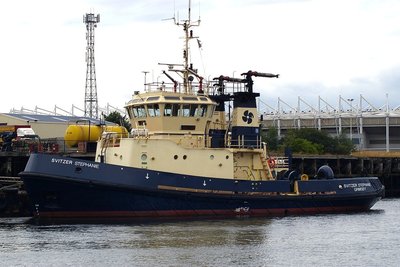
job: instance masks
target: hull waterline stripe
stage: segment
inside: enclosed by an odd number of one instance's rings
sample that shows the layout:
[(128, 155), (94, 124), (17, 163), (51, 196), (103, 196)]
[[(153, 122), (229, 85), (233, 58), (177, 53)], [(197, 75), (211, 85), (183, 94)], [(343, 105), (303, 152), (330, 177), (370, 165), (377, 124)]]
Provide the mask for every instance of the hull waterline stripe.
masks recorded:
[(217, 210), (168, 210), (146, 211), (95, 211), (73, 212), (40, 212), (34, 216), (36, 217), (43, 218), (132, 218), (155, 217), (172, 217), (195, 216), (209, 216), (207, 215), (234, 216), (246, 215), (253, 216), (275, 216), (293, 214), (306, 214), (304, 213), (313, 214), (319, 213), (340, 212), (363, 211), (369, 210), (369, 207), (365, 206), (347, 206), (345, 207), (320, 207), (310, 208), (266, 209), (253, 209), (249, 211)]

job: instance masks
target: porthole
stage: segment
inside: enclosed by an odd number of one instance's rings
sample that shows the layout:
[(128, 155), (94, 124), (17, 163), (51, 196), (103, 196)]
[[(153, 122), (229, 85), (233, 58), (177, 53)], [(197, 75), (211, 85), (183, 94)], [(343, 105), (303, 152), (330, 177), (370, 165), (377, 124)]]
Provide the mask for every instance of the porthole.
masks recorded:
[(226, 159), (229, 159), (229, 155), (226, 155)]
[(178, 155), (174, 155), (174, 158), (175, 160), (178, 159)]
[(212, 161), (214, 159), (214, 155), (211, 155), (210, 158)]
[(144, 152), (141, 156), (141, 160), (144, 161), (148, 160), (147, 159), (147, 154), (144, 154)]
[(183, 158), (185, 161), (187, 159), (187, 155), (184, 155)]

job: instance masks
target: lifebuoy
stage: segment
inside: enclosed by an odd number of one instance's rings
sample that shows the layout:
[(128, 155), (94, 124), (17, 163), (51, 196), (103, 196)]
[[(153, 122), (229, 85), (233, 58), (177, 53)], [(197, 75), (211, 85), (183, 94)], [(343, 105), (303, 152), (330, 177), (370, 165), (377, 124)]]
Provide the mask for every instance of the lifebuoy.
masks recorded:
[(267, 160), (268, 165), (270, 168), (274, 168), (276, 164), (276, 163), (275, 159), (271, 158)]
[(53, 153), (57, 153), (58, 151), (58, 144), (52, 144), (51, 148)]
[(301, 181), (307, 181), (309, 178), (307, 174), (302, 174), (300, 178), (301, 178)]

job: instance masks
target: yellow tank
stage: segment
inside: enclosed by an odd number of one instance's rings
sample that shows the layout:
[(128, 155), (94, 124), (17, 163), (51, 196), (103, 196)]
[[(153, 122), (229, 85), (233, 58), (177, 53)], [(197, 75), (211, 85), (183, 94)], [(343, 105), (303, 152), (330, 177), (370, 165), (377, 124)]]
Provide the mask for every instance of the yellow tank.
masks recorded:
[(115, 132), (121, 134), (121, 137), (128, 137), (128, 132), (126, 128), (121, 126), (114, 126), (82, 125), (69, 125), (65, 133), (64, 138), (65, 142), (68, 147), (77, 147), (79, 142), (96, 142), (100, 137), (103, 131), (111, 132)]
[(108, 132), (114, 132), (120, 134), (120, 137), (124, 138), (128, 137), (128, 132), (126, 128), (122, 126), (105, 126), (103, 129), (103, 131)]
[(98, 140), (98, 139), (101, 135), (102, 131), (101, 126), (91, 125), (69, 125), (65, 133), (64, 138), (65, 141), (67, 146), (71, 147), (75, 147), (77, 146), (79, 142), (94, 142)]

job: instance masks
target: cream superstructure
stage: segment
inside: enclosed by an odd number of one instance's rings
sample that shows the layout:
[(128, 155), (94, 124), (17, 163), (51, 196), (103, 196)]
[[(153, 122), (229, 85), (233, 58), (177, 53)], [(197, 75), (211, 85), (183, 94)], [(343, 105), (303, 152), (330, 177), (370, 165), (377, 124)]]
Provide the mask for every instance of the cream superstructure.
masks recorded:
[[(260, 141), (258, 148), (243, 148), (240, 140), (231, 141), (229, 131), (225, 137), (226, 147), (220, 148), (211, 148), (211, 138), (208, 133), (210, 129), (221, 129), (228, 125), (220, 121), (225, 115), (223, 111), (215, 112), (216, 103), (208, 96), (203, 94), (197, 95), (193, 94), (177, 93), (159, 90), (133, 95), (132, 99), (126, 106), (133, 128), (129, 138), (121, 138), (115, 133), (104, 133), (102, 138), (97, 147), (96, 160), (118, 165), (191, 175), (218, 178), (262, 180), (274, 179), (267, 161), (268, 157), (265, 150)], [(258, 124), (257, 115), (252, 119)], [(251, 110), (256, 114), (256, 110)]]
[[(209, 82), (205, 82), (189, 62), (189, 41), (198, 38), (193, 35), (192, 27), (199, 25), (200, 21), (193, 23), (190, 19), (190, 7), (189, 9), (189, 19), (175, 23), (184, 29), (185, 44), (183, 54), (184, 64), (180, 65), (174, 64), (168, 65), (169, 72), (174, 73), (183, 80), (180, 84), (166, 72), (162, 72), (173, 82), (169, 84), (147, 84), (144, 93), (136, 92), (126, 106), (130, 119), (133, 128), (128, 138), (121, 138), (118, 134), (105, 132), (97, 145), (96, 160), (112, 164), (180, 174), (214, 178), (255, 180), (256, 181), (274, 179), (275, 172), (271, 170), (278, 162), (268, 157), (265, 145), (261, 141), (259, 130), (259, 120), (255, 100), (258, 95), (253, 93), (251, 76), (277, 77), (277, 75), (259, 73), (250, 71), (243, 74), (246, 78), (240, 79), (235, 79), (223, 76), (214, 79), (216, 83), (211, 87)], [(232, 119), (224, 112), (225, 101), (233, 101)], [(235, 82), (234, 90), (227, 92), (226, 82)]]

